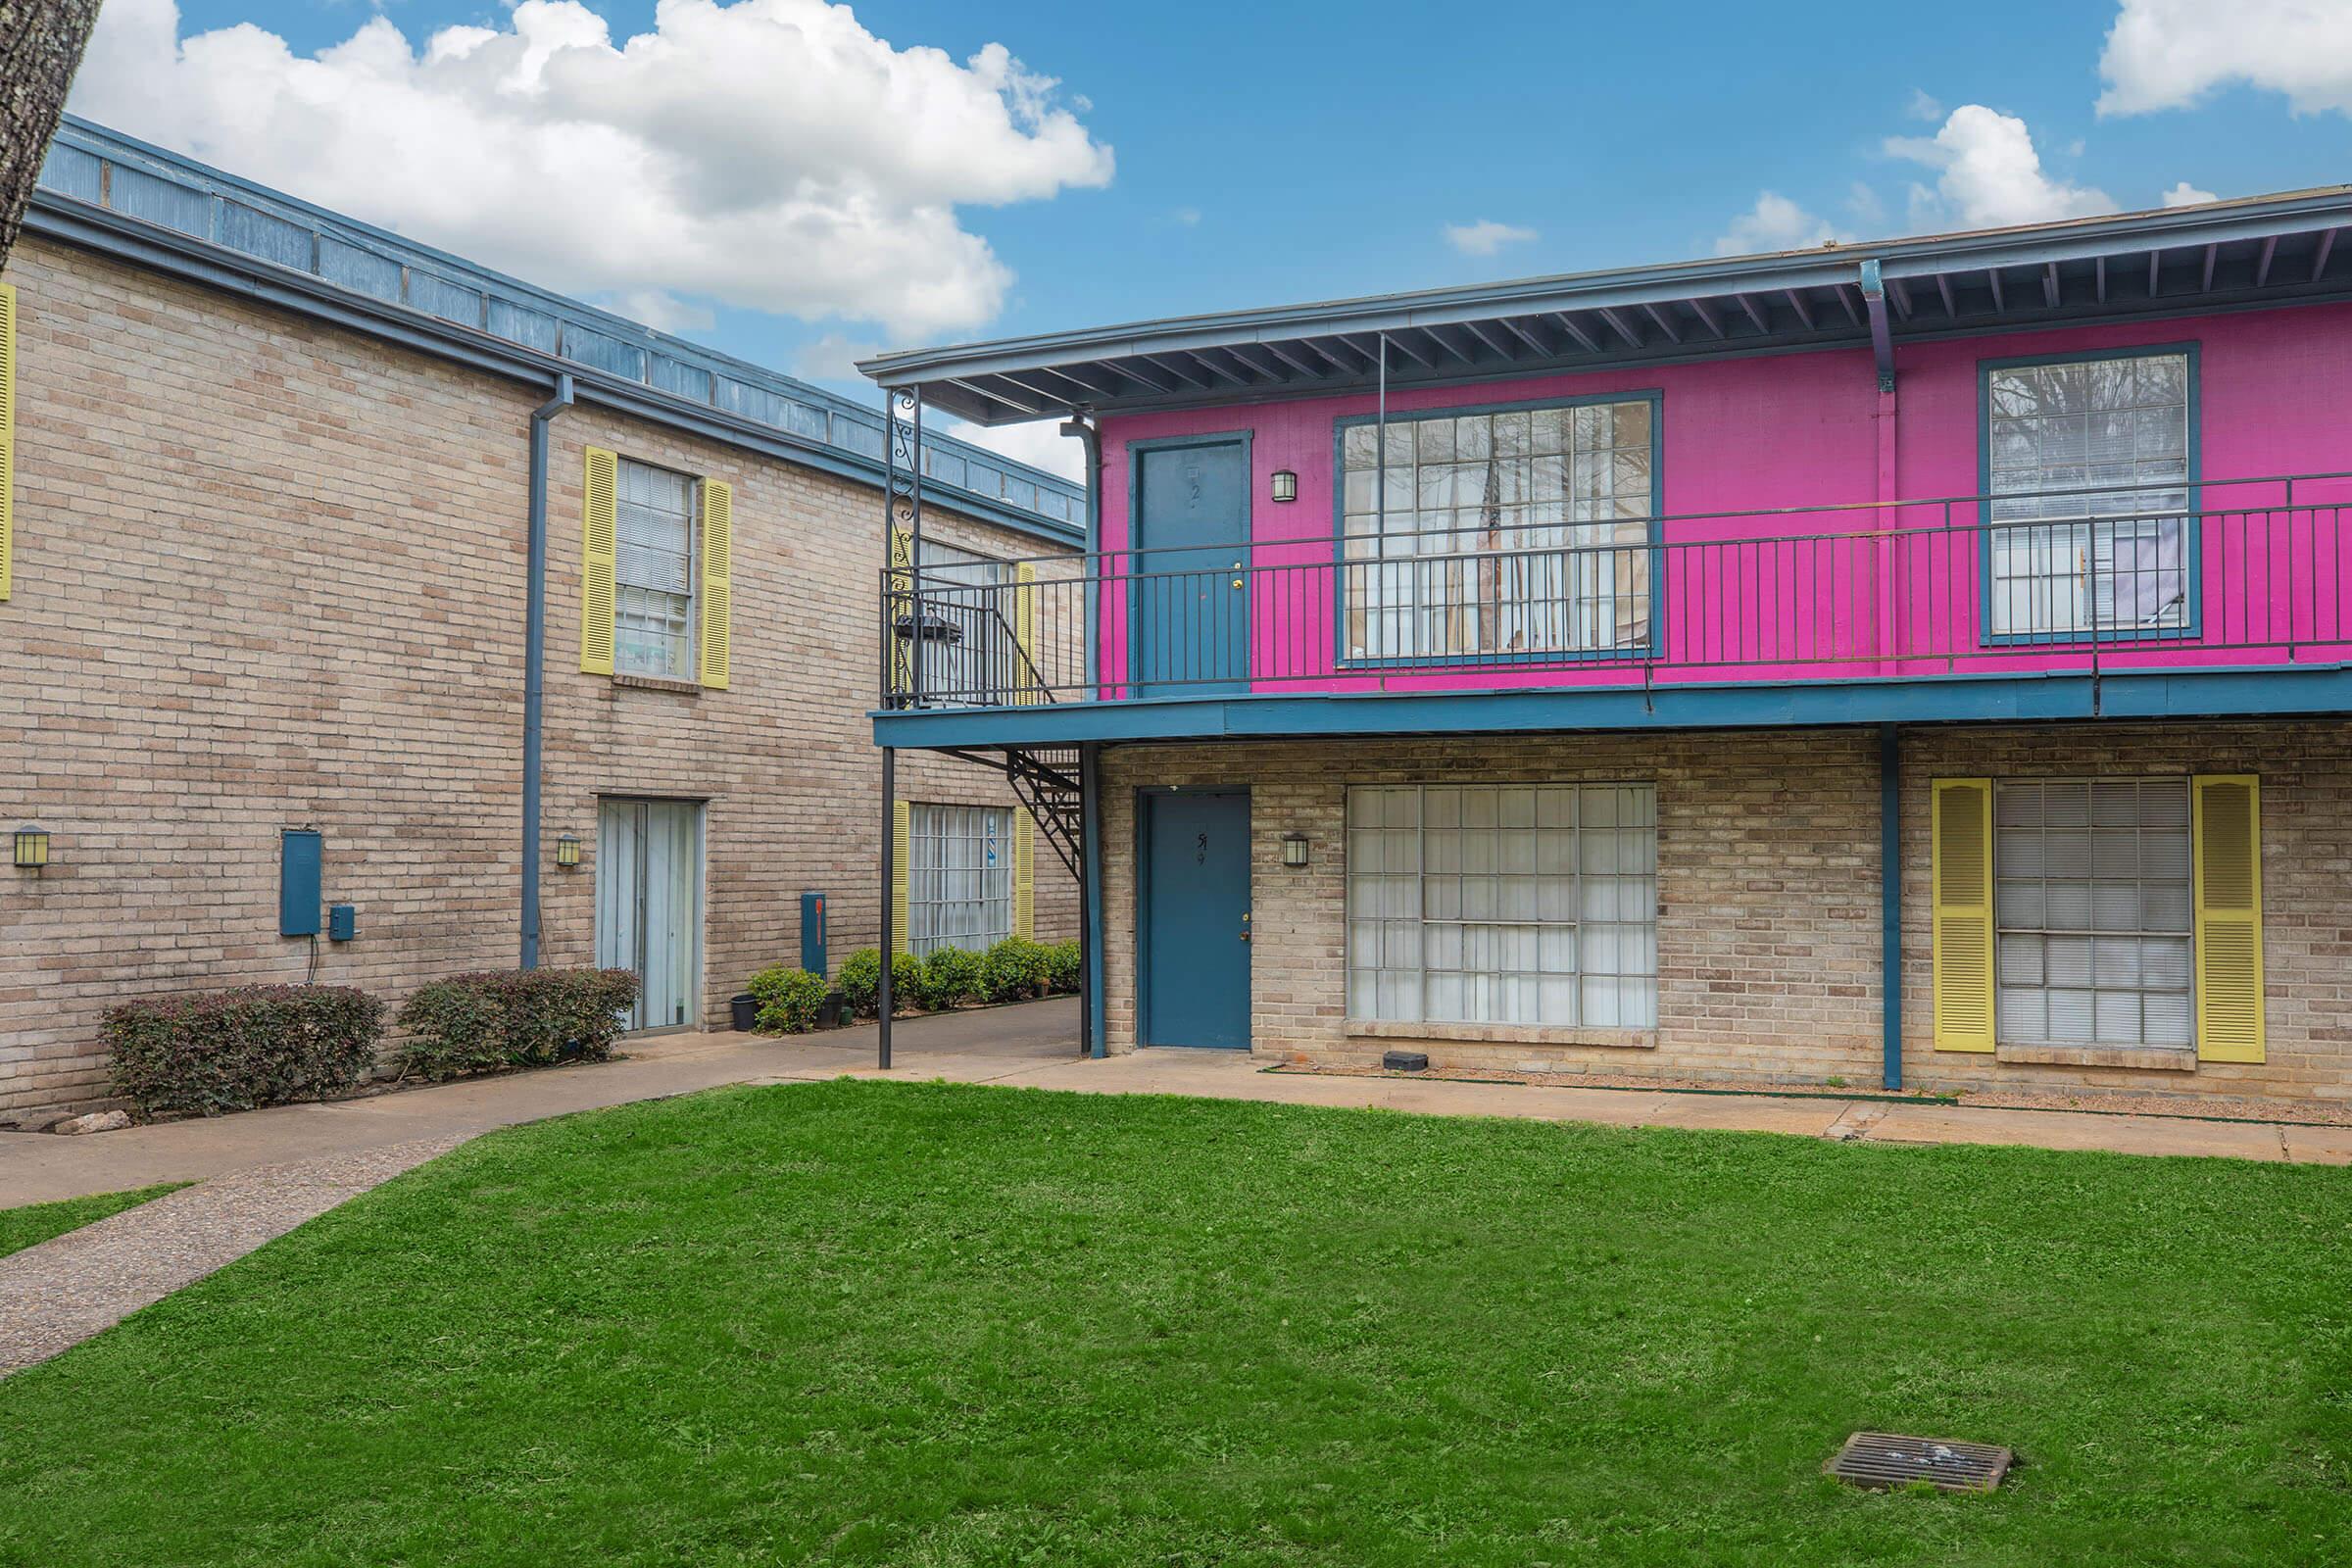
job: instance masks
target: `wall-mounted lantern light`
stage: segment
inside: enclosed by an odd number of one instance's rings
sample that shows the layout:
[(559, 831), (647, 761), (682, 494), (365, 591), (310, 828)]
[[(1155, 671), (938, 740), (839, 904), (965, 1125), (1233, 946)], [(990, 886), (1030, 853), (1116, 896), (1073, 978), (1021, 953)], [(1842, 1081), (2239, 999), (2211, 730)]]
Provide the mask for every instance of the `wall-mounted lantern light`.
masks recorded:
[(1289, 832), (1282, 835), (1282, 863), (1289, 868), (1304, 868), (1309, 864), (1310, 843), (1308, 836), (1298, 832)]
[(556, 859), (559, 866), (564, 868), (576, 868), (580, 862), (580, 841), (577, 836), (567, 833), (559, 836), (556, 842)]
[(13, 838), (13, 863), (17, 868), (38, 871), (47, 866), (50, 860), (50, 833), (36, 824), (26, 823), (16, 829)]
[(1271, 500), (1277, 503), (1295, 502), (1298, 495), (1298, 475), (1294, 470), (1278, 469), (1271, 474)]

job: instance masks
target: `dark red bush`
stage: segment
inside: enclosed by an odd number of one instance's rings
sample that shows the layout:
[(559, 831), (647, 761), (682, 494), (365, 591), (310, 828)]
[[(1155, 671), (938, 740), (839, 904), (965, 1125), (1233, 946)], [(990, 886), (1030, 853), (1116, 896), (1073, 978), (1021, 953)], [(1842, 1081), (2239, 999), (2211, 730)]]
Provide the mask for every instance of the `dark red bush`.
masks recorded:
[(113, 1089), (142, 1116), (194, 1113), (209, 1115), (347, 1094), (365, 1080), (374, 1062), (385, 1019), (381, 1001), (353, 988), (325, 986), (261, 986), (119, 1004), (105, 1013), (101, 1030), (111, 1053)]

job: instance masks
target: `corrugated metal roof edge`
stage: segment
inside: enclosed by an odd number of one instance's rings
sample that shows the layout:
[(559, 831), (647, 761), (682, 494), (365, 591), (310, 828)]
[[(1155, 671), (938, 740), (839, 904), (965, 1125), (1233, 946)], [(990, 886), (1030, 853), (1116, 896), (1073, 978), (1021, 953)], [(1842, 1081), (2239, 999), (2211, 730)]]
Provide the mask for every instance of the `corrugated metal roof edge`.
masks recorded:
[[(69, 115), (52, 145), (26, 227), (156, 266), (176, 255), (198, 264), (172, 270), (220, 286), (233, 274), (252, 275), (279, 305), (299, 309), (343, 297), (351, 308), (324, 312), (342, 324), (412, 343), (444, 338), (470, 364), (543, 382), (562, 372), (616, 393), (638, 416), (687, 422), (703, 434), (864, 478), (883, 474), (881, 413), (743, 360), (705, 348)], [(954, 437), (930, 436), (925, 443), (933, 464), (995, 477), (999, 495), (933, 473), (923, 486), (942, 503), (1060, 545), (1083, 541), (1085, 511), (1083, 486)], [(126, 211), (109, 199), (116, 169), (169, 187), (147, 195), (206, 203), (206, 232)], [(319, 257), (330, 243), (399, 269), (399, 298), (353, 286), (323, 273)], [(270, 254), (270, 241), (293, 238), (236, 214), (245, 246), (221, 238), (228, 204), (311, 236), (309, 266), (295, 266)], [(721, 404), (722, 381), (822, 418), (824, 435)], [(563, 353), (564, 325), (638, 354), (641, 369), (635, 375)], [(490, 329), (493, 303), (544, 319), (553, 333), (552, 349)], [(474, 322), (415, 304), (413, 281), (435, 287), (480, 296)], [(1028, 506), (1003, 491), (1020, 486), (1062, 503), (1067, 518)], [(700, 373), (708, 389), (705, 397), (690, 396), (695, 374), (672, 374), (673, 386), (655, 379), (665, 364), (673, 370)], [(836, 439), (839, 427), (861, 433), (871, 445)], [(294, 287), (271, 291), (271, 279)]]

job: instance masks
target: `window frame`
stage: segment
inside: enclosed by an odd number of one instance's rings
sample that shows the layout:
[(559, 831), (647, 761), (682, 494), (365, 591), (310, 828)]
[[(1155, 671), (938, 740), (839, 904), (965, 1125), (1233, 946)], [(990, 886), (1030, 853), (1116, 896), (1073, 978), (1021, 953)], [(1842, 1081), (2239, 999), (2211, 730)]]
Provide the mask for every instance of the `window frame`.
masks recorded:
[[(942, 581), (951, 590), (944, 612), (935, 605), (922, 613), (954, 615), (957, 605), (969, 607), (967, 612), (976, 616), (986, 612), (1003, 618), (1010, 593), (1016, 585), (1016, 562), (1003, 556), (927, 535), (918, 541), (908, 540), (913, 569), (924, 578), (926, 596), (933, 592), (933, 581)], [(975, 688), (945, 699), (952, 702), (971, 702), (980, 697), (997, 695), (987, 681), (1001, 663), (1009, 663), (990, 642), (983, 642), (969, 650), (979, 662), (981, 681)], [(931, 578), (931, 573), (978, 566), (986, 568), (999, 579), (977, 584)], [(939, 697), (941, 684), (933, 679), (930, 666), (939, 650), (925, 650), (925, 698)], [(965, 560), (921, 564), (918, 558), (926, 551), (949, 552)], [(1003, 634), (1007, 651), (1017, 642), (1009, 619), (1003, 621)], [(954, 589), (984, 589), (986, 600), (975, 594), (956, 598)], [(893, 628), (893, 636), (911, 645), (911, 633)]]
[[(913, 957), (924, 957), (941, 947), (955, 947), (977, 956), (1015, 931), (1017, 924), (1017, 873), (1015, 842), (1018, 832), (1014, 807), (999, 804), (978, 804), (963, 802), (913, 801), (908, 803), (907, 843), (907, 908), (906, 953)], [(1000, 812), (1004, 820), (1000, 849), (1002, 859), (997, 874), (1003, 875), (1005, 929), (1001, 935), (988, 935), (986, 916), (994, 902), (988, 890), (989, 868), (982, 864), (975, 872), (981, 879), (980, 905), (983, 930), (973, 937), (981, 946), (964, 949), (960, 942), (930, 935), (928, 949), (918, 948), (915, 930), (917, 908), (949, 908), (952, 902), (943, 897), (935, 902), (922, 899), (916, 878), (924, 873), (917, 863), (917, 846), (924, 841), (921, 814), (926, 811), (968, 813)], [(944, 863), (932, 868), (944, 878), (947, 868)], [(948, 837), (944, 832), (937, 837), (944, 845)]]
[(1334, 668), (1340, 671), (1510, 665), (1540, 666), (1636, 662), (1658, 658), (1663, 647), (1668, 554), (1664, 547), (1664, 389), (1652, 387), (1467, 405), (1431, 405), (1390, 410), (1385, 422), (1391, 424), (1428, 419), (1645, 402), (1649, 405), (1651, 500), (1647, 528), (1649, 573), (1647, 634), (1642, 642), (1613, 648), (1352, 658), (1348, 651), (1348, 570), (1346, 517), (1346, 438), (1350, 429), (1384, 422), (1379, 413), (1335, 416), (1332, 443), (1332, 611)]
[[(1391, 1032), (1426, 1029), (1440, 1037), (1462, 1029), (1548, 1032), (1566, 1041), (1606, 1037), (1654, 1036), (1660, 1025), (1662, 996), (1659, 935), (1662, 922), (1660, 792), (1655, 778), (1502, 780), (1479, 778), (1348, 781), (1342, 787), (1342, 950), (1343, 1012), (1349, 1025), (1372, 1024)], [(1577, 869), (1564, 874), (1576, 896), (1574, 916), (1566, 920), (1507, 920), (1500, 915), (1434, 917), (1428, 911), (1430, 790), (1568, 790), (1580, 797), (1573, 833)], [(1364, 791), (1386, 794), (1395, 791), (1415, 791), (1415, 912), (1410, 920), (1420, 930), (1420, 1016), (1394, 1020), (1355, 1007), (1353, 941), (1359, 918), (1386, 925), (1400, 917), (1358, 915), (1357, 868), (1352, 853), (1355, 796)], [(1523, 925), (1573, 931), (1575, 967), (1565, 975), (1575, 996), (1575, 1022), (1430, 1017), (1428, 941), (1433, 925), (1465, 929), (1471, 926)], [(1583, 796), (1586, 791), (1639, 791), (1647, 795), (1647, 872), (1649, 903), (1645, 920), (1594, 919), (1583, 912), (1583, 879), (1589, 869)], [(1593, 978), (1625, 979), (1639, 976), (1648, 980), (1647, 1022), (1592, 1022), (1588, 1016), (1585, 983)], [(1647, 930), (1648, 971), (1614, 970), (1601, 977), (1587, 968), (1587, 931), (1601, 927)], [(1384, 962), (1366, 971), (1376, 976), (1388, 968)], [(1592, 831), (1622, 832), (1622, 823)], [(1467, 976), (1481, 972), (1465, 968), (1454, 972)], [(1457, 880), (1473, 874), (1456, 867)], [(1622, 878), (1622, 871), (1593, 873)], [(1395, 874), (1385, 870), (1364, 874), (1384, 876)]]
[[(613, 660), (613, 678), (700, 683), (703, 594), (703, 565), (702, 555), (705, 477), (665, 465), (637, 459), (616, 451), (614, 478)], [(685, 554), (687, 566), (686, 618), (683, 673), (656, 675), (620, 668), (624, 626), (621, 617), (620, 600), (624, 589), (634, 587), (643, 592), (659, 592), (623, 582), (618, 569), (618, 508), (622, 505), (623, 471), (631, 466), (683, 479), (687, 486), (687, 506)]]
[[(1977, 597), (1981, 645), (1989, 648), (2063, 648), (2095, 643), (2190, 643), (2202, 641), (2202, 506), (2201, 340), (2160, 343), (1978, 360), (1978, 452), (1979, 536)], [(1993, 519), (1990, 385), (1995, 372), (2054, 366), (2179, 356), (2186, 360), (2186, 473), (2182, 488), (2187, 504), (2183, 518), (2181, 566), (2186, 598), (2182, 621), (2179, 626), (2087, 628), (2045, 632), (1996, 632), (1993, 627), (1993, 534), (1997, 526), (2034, 526), (2026, 521), (1996, 524)]]
[[(1988, 806), (1993, 821), (1993, 836), (1987, 847), (1993, 1002), (1993, 1048), (2082, 1050), (2175, 1054), (2196, 1049), (2201, 973), (2197, 954), (2199, 921), (2195, 872), (2197, 851), (2195, 774), (2137, 772), (1994, 774), (1988, 778)], [(2179, 931), (2148, 928), (2143, 910), (2141, 927), (2133, 932), (2100, 931), (2094, 922), (2080, 932), (2059, 929), (2046, 923), (2036, 928), (2005, 925), (2001, 913), (2000, 793), (2004, 786), (2082, 785), (2091, 790), (2101, 783), (2130, 782), (2137, 788), (2152, 783), (2180, 783), (2184, 789), (2185, 823), (2179, 829), (2187, 839), (2187, 866), (2180, 889), (2185, 897), (2186, 925)], [(2142, 1001), (2141, 1042), (2028, 1040), (2011, 1038), (2004, 1032), (2001, 1016), (2004, 938), (2011, 935), (2034, 936), (2045, 942), (2055, 937), (2078, 938), (2094, 946), (2099, 940), (2179, 941), (2187, 945), (2187, 986), (2180, 993), (2185, 1001), (2189, 1037), (2186, 1042), (2149, 1043)], [(2095, 902), (2099, 877), (2095, 867), (2097, 822), (2082, 824), (2091, 837), (2092, 857), (2083, 875), (2086, 891)], [(2062, 990), (2119, 991), (2124, 988), (2097, 986), (2094, 967), (2092, 981), (2083, 987), (2057, 987)], [(2051, 991), (2045, 948), (2043, 977), (2036, 989)], [(2142, 983), (2129, 989), (2143, 999), (2153, 993)], [(2140, 820), (2130, 830), (2142, 837), (2151, 830)], [(2035, 879), (2046, 888), (2050, 879), (2046, 868)], [(2132, 880), (2144, 886), (2149, 879), (2136, 873)], [(2154, 994), (2171, 994), (2158, 987)]]

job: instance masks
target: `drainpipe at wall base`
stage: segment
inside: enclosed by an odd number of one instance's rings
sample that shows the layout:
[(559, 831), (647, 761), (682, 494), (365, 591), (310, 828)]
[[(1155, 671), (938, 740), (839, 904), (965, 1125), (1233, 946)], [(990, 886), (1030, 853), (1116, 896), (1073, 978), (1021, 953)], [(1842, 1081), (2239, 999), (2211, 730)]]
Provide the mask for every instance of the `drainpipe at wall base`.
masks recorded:
[(1901, 916), (1902, 887), (1899, 835), (1900, 745), (1897, 727), (1887, 723), (1880, 727), (1880, 768), (1882, 827), (1882, 976), (1883, 1004), (1883, 1084), (1888, 1092), (1902, 1089), (1902, 982)]
[(529, 444), (529, 487), (526, 584), (526, 615), (519, 968), (538, 967), (541, 931), (540, 870), (547, 542), (547, 478), (550, 443), (549, 426), (555, 416), (572, 406), (574, 386), (570, 374), (558, 374), (552, 397), (531, 414)]

